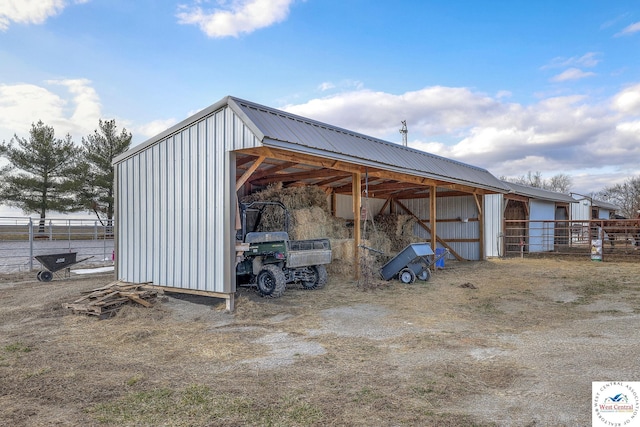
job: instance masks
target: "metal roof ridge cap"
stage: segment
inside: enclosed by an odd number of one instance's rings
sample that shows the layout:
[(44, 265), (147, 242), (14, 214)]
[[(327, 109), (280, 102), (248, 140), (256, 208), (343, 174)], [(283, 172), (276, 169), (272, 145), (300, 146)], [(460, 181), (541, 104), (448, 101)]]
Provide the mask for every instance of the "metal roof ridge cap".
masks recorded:
[(226, 99), (228, 99), (227, 104), (242, 121), (258, 138), (260, 142), (263, 142), (266, 136), (253, 120), (250, 119), (243, 109), (239, 102), (242, 103), (243, 102), (249, 104), (251, 102), (246, 101), (230, 96)]

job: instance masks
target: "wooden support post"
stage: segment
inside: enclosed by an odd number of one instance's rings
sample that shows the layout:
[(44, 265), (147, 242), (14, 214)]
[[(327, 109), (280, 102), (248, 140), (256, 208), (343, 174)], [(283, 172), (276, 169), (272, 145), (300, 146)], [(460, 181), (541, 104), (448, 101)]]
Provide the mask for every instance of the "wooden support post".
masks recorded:
[(430, 213), (429, 220), (430, 218), (431, 240), (431, 246), (435, 254), (436, 249), (437, 237), (436, 220), (437, 216), (436, 207), (436, 186), (430, 186), (430, 198), (429, 202), (430, 208)]
[(361, 193), (361, 173), (353, 173), (352, 178), (352, 190), (353, 206), (354, 222), (353, 226), (354, 228), (353, 232), (354, 244), (354, 273), (356, 282), (360, 277), (360, 258), (359, 253), (360, 237)]
[(483, 211), (483, 204), (484, 196), (480, 195), (474, 193), (473, 195), (475, 200), (478, 211), (478, 217), (479, 237), (480, 241), (479, 242), (479, 256), (480, 260), (484, 260), (485, 258), (484, 220)]

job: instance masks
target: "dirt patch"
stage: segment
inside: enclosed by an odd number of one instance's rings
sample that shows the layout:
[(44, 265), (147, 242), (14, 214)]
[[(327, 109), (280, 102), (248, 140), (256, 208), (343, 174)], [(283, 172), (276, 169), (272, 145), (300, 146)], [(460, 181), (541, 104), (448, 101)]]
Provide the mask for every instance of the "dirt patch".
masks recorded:
[(331, 276), (326, 288), (309, 292), (292, 286), (280, 299), (262, 299), (251, 288), (238, 291), (235, 314), (226, 313), (223, 300), (167, 294), (151, 309), (127, 306), (116, 317), (102, 321), (68, 312), (62, 305), (78, 298), (84, 292), (111, 282), (112, 276), (83, 277), (40, 283), (26, 275), (0, 278), (0, 425), (25, 426), (56, 425), (223, 425), (422, 425), (467, 426), (590, 425), (591, 382), (607, 380), (639, 381), (634, 355), (640, 354), (640, 304), (639, 265), (634, 263), (598, 263), (587, 260), (515, 259), (470, 263), (450, 262), (429, 281), (406, 286), (395, 280), (364, 289), (348, 277)]

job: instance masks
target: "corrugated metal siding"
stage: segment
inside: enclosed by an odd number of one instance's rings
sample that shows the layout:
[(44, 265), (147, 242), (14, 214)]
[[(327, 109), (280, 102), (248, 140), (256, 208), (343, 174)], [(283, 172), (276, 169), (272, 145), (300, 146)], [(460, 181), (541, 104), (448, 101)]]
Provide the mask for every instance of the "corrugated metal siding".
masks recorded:
[[(473, 196), (464, 196), (462, 197), (438, 197), (436, 201), (436, 214), (438, 219), (461, 219), (457, 221), (438, 222), (436, 231), (438, 236), (444, 240), (453, 239), (478, 239), (480, 234), (479, 222), (468, 219), (478, 219), (478, 211)], [(462, 257), (469, 260), (480, 260), (480, 245), (476, 242), (447, 242), (449, 246)], [(403, 204), (422, 220), (428, 223), (430, 218), (429, 211), (429, 199), (412, 199), (403, 201)], [(431, 239), (430, 233), (417, 224), (414, 228), (414, 234), (427, 242)]]
[(157, 285), (225, 293), (234, 292), (235, 275), (232, 271), (233, 255), (233, 234), (235, 171), (235, 157), (232, 150), (260, 146), (259, 141), (235, 115), (231, 109), (222, 108), (116, 164), (118, 197), (117, 212), (118, 224), (117, 279), (131, 282), (151, 282)]
[(484, 219), (485, 257), (497, 257), (502, 256), (502, 237), (503, 215), (503, 194), (493, 194), (484, 196), (484, 205), (483, 209), (484, 213)]
[(571, 219), (575, 221), (590, 220), (591, 218), (591, 207), (590, 202), (585, 199), (580, 201), (577, 203), (573, 203), (569, 206), (571, 206)]

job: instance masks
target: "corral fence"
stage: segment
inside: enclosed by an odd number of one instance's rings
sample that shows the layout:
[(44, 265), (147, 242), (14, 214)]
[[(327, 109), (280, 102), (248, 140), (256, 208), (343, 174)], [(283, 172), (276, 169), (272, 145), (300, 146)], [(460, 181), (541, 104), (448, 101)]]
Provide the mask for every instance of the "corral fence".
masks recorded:
[(88, 266), (86, 267), (107, 266), (113, 264), (114, 245), (113, 236), (114, 223), (104, 224), (97, 220), (77, 219), (45, 219), (22, 217), (0, 217), (0, 272), (5, 273), (24, 271), (29, 271), (41, 268), (40, 264), (34, 256), (61, 253), (78, 252), (77, 259), (92, 257), (77, 266)]
[(640, 259), (640, 223), (638, 219), (613, 219), (609, 220), (599, 219), (595, 220), (506, 220), (502, 237), (501, 255), (509, 257), (518, 256), (530, 256), (544, 254), (573, 255), (581, 255), (590, 256), (596, 249), (594, 245), (601, 244), (603, 259)]

